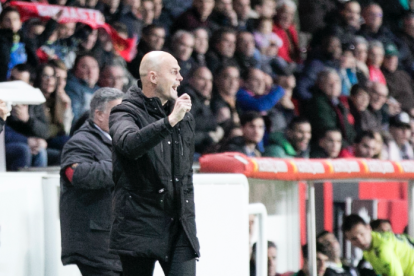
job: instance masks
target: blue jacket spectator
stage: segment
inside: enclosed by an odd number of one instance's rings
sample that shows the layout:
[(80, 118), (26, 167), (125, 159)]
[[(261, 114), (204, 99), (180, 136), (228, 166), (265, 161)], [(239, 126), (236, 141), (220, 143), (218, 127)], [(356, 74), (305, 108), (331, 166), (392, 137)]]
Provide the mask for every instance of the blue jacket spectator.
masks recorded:
[(91, 99), (94, 92), (99, 88), (96, 84), (99, 78), (99, 69), (98, 64), (96, 60), (93, 56), (87, 54), (78, 56), (75, 61), (74, 70), (68, 74), (68, 78), (67, 83), (65, 90), (70, 98), (71, 99), (72, 109), (74, 117), (73, 122), (76, 122), (84, 112), (88, 110)]
[(244, 88), (239, 89), (236, 95), (237, 106), (244, 112), (249, 111), (266, 112), (273, 108), (276, 104), (284, 95), (284, 91), (282, 87), (278, 86), (272, 86), (269, 92), (266, 95), (266, 74), (262, 71), (258, 69), (254, 68), (250, 68), (247, 72), (246, 77)]

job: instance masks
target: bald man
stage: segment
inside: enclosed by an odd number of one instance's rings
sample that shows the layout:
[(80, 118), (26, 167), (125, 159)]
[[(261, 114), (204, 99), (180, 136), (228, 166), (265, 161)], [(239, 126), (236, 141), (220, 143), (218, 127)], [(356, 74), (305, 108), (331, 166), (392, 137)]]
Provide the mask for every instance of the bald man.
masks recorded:
[(110, 250), (119, 254), (122, 262), (124, 276), (152, 276), (155, 262), (159, 262), (166, 276), (195, 276), (195, 261), (199, 256), (199, 245), (196, 233), (192, 176), (192, 164), (194, 152), (194, 137), (195, 123), (191, 112), (191, 98), (187, 94), (177, 97), (177, 89), (183, 79), (180, 73), (180, 68), (176, 59), (170, 54), (160, 51), (148, 52), (143, 58), (139, 70), (142, 86), (142, 90), (136, 85), (130, 88), (121, 104), (113, 109), (110, 118), (110, 134), (113, 140), (113, 177), (115, 184), (113, 203), (113, 221), (110, 242)]

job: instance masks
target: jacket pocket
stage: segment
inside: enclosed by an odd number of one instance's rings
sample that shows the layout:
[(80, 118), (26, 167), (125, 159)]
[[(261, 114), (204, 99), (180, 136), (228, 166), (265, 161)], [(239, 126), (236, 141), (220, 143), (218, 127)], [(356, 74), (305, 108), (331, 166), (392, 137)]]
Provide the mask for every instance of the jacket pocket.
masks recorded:
[(164, 213), (164, 203), (165, 193), (131, 191), (128, 192), (124, 209), (124, 219), (121, 226), (121, 231), (127, 233), (140, 236), (159, 236), (164, 232), (166, 225), (166, 221)]

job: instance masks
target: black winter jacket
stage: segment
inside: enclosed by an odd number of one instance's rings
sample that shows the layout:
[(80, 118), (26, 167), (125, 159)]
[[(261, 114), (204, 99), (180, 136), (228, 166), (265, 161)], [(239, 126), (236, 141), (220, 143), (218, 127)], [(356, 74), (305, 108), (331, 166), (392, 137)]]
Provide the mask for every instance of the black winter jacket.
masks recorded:
[[(85, 123), (65, 145), (62, 152), (61, 179), (60, 212), (62, 240), (62, 263), (66, 265), (79, 262), (86, 265), (116, 271), (122, 271), (121, 264), (118, 256), (109, 252), (109, 234), (111, 219), (111, 201), (114, 184), (112, 180), (111, 141), (88, 119)], [(65, 174), (65, 169), (75, 163), (79, 164), (74, 171), (72, 183), (69, 182)]]
[(194, 135), (195, 125), (193, 116), (189, 113), (173, 128), (169, 123), (168, 118), (173, 102), (167, 102), (163, 107), (158, 97), (147, 98), (135, 84), (127, 93), (121, 104), (112, 109), (110, 117), (110, 133), (113, 139), (113, 177), (115, 184), (115, 188), (113, 200), (113, 219), (110, 244), (111, 251), (119, 254), (151, 258), (165, 261), (169, 261), (178, 230), (182, 227), (194, 251), (194, 257), (199, 257), (199, 245), (196, 233), (194, 199), (192, 176), (192, 166), (194, 150)]

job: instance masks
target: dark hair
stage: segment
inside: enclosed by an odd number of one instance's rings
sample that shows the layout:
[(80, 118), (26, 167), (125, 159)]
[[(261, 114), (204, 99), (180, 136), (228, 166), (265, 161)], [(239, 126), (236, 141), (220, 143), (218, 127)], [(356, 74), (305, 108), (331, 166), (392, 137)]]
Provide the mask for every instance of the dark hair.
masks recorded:
[(37, 67), (36, 69), (37, 75), (33, 83), (33, 87), (38, 88), (40, 88), (42, 80), (43, 72), (46, 67), (49, 67), (53, 69), (53, 74), (55, 77), (56, 73), (55, 67), (47, 63), (46, 64), (42, 64)]
[(76, 58), (73, 66), (73, 70), (76, 70), (79, 63), (82, 59), (86, 57), (90, 57), (96, 60), (96, 59), (93, 54), (87, 52), (85, 53), (78, 54)]
[(368, 130), (367, 131), (363, 131), (357, 135), (355, 139), (354, 138), (354, 143), (358, 144), (362, 142), (361, 141), (365, 138), (374, 139), (375, 141), (375, 136), (374, 131)]
[(213, 78), (215, 79), (219, 78), (222, 74), (227, 68), (231, 67), (236, 68), (240, 73), (240, 70), (236, 65), (229, 63), (224, 62), (224, 63), (219, 66), (214, 72), (213, 74)]
[(338, 132), (342, 134), (340, 129), (336, 128), (328, 128), (324, 130), (320, 133), (319, 139), (321, 139), (325, 138), (328, 132)]
[(223, 35), (228, 33), (233, 34), (236, 36), (237, 32), (233, 29), (229, 27), (222, 27), (214, 32), (211, 38), (209, 45), (210, 45), (213, 47), (222, 40)]
[(56, 69), (64, 70), (67, 71), (67, 68), (63, 61), (62, 61), (58, 59), (52, 59), (54, 60), (50, 60), (46, 63), (49, 65), (55, 68)]
[(316, 237), (317, 240), (323, 237), (328, 234), (330, 234), (332, 233), (326, 230), (323, 230), (323, 231), (319, 233)]
[(352, 96), (356, 96), (359, 92), (361, 90), (366, 91), (364, 92), (368, 93), (367, 87), (360, 84), (356, 84), (354, 85), (353, 85), (350, 91), (350, 95)]
[(17, 8), (16, 8), (12, 6), (7, 6), (9, 7), (4, 8), (0, 14), (0, 23), (2, 23), (4, 18), (6, 14), (13, 12), (15, 12), (19, 14), (20, 17), (20, 14)]
[[(317, 242), (316, 245), (316, 249), (317, 253), (320, 253), (326, 256), (328, 256), (328, 250), (326, 246), (322, 244)], [(306, 244), (302, 246), (302, 254), (303, 258), (307, 260), (309, 256), (308, 255), (308, 244)]]
[(375, 231), (374, 229), (378, 228), (382, 223), (387, 223), (391, 224), (390, 220), (386, 219), (377, 219), (370, 222), (370, 224), (371, 228)]
[(247, 81), (248, 80), (250, 76), (252, 71), (255, 70), (260, 70), (261, 72), (261, 69), (253, 67), (248, 67), (247, 69), (242, 72), (241, 77), (244, 81)]
[(23, 72), (28, 72), (30, 76), (30, 82), (33, 83), (36, 77), (36, 73), (35, 72), (31, 66), (25, 63), (23, 63), (21, 64), (16, 65), (11, 69), (13, 70), (17, 70), (17, 71), (22, 73)]
[(359, 224), (366, 225), (368, 224), (358, 215), (356, 214), (352, 214), (350, 215), (345, 217), (343, 221), (342, 228), (342, 230), (344, 233), (349, 231), (355, 226)]
[(290, 130), (294, 130), (294, 129), (297, 125), (306, 123), (310, 124), (310, 122), (307, 118), (298, 116), (299, 117), (294, 117), (290, 122), (287, 127)]
[(128, 33), (128, 30), (126, 25), (120, 22), (114, 22), (110, 25), (118, 32), (116, 33)]
[(165, 29), (162, 25), (158, 24), (152, 24), (145, 26), (142, 30), (142, 35), (149, 36), (152, 31), (152, 30), (157, 29), (162, 29), (166, 30)]
[(254, 111), (248, 111), (244, 113), (240, 116), (240, 122), (241, 126), (243, 126), (252, 121), (259, 118), (263, 119), (262, 115), (258, 112)]

